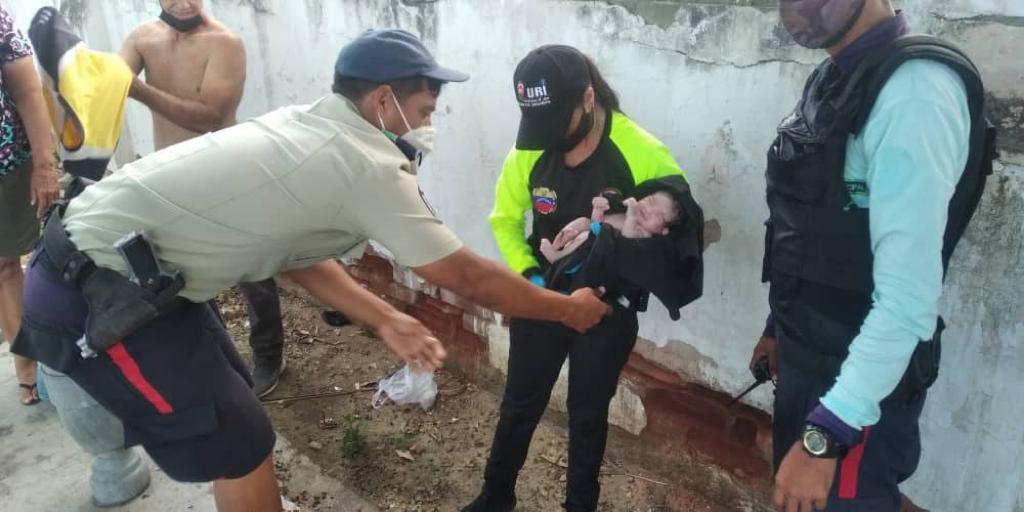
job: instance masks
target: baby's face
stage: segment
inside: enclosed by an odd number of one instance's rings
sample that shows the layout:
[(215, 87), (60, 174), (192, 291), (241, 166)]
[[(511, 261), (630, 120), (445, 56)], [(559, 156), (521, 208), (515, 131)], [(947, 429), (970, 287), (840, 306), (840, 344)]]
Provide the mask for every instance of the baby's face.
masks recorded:
[(636, 205), (636, 216), (638, 227), (654, 235), (668, 233), (667, 226), (678, 217), (678, 210), (670, 194), (663, 192), (657, 192), (638, 201)]

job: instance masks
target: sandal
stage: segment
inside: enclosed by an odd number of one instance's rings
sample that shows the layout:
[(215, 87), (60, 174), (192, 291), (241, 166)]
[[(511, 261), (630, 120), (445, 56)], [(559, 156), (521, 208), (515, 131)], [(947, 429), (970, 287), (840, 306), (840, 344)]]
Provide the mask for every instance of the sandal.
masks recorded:
[(22, 405), (28, 406), (32, 406), (37, 404), (41, 401), (36, 392), (37, 388), (37, 383), (30, 384), (18, 383), (19, 388), (25, 389), (30, 392), (30, 398), (21, 400)]

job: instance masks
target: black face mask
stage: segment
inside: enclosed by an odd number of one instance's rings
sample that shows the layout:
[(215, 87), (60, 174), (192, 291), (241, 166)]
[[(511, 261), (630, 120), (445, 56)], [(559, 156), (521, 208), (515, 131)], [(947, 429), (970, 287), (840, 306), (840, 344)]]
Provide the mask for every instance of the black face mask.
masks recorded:
[(593, 109), (589, 112), (584, 112), (581, 116), (577, 129), (571, 134), (566, 137), (559, 142), (557, 148), (564, 152), (568, 152), (574, 148), (585, 139), (592, 129), (594, 125), (594, 120)]
[(176, 30), (183, 33), (191, 32), (202, 24), (203, 20), (201, 14), (187, 19), (179, 19), (170, 14), (166, 11), (162, 11), (160, 15), (160, 19)]

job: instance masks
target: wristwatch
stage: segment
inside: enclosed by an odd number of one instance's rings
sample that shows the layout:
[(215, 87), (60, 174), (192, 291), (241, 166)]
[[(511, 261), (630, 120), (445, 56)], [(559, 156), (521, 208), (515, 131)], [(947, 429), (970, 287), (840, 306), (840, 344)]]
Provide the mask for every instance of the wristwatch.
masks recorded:
[(814, 458), (822, 458), (826, 459), (837, 458), (843, 456), (847, 450), (847, 447), (839, 445), (835, 440), (831, 433), (819, 426), (812, 424), (806, 424), (801, 437), (803, 450), (809, 455)]

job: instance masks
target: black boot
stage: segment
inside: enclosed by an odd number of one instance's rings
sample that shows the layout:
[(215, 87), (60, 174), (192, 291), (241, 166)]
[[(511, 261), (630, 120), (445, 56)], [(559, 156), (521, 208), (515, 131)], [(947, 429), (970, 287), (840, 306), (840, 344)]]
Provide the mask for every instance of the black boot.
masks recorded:
[(254, 368), (252, 373), (253, 379), (253, 391), (257, 396), (261, 398), (272, 393), (279, 383), (279, 379), (286, 367), (286, 363), (283, 356), (276, 358), (254, 358)]
[(514, 494), (503, 496), (498, 496), (491, 494), (485, 489), (480, 494), (472, 503), (461, 509), (461, 512), (511, 512), (515, 509), (517, 501)]

